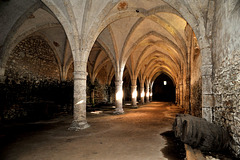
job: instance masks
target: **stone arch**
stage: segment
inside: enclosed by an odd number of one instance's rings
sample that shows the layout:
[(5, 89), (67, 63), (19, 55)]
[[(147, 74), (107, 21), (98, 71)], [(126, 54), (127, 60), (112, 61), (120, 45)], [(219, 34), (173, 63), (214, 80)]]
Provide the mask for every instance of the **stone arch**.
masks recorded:
[[(47, 24), (48, 25), (39, 26), (39, 28), (35, 28), (31, 30), (27, 31), (20, 35), (15, 39), (13, 40), (15, 41), (11, 41), (8, 43), (6, 43), (5, 48), (6, 46), (5, 50), (4, 55), (2, 59), (2, 63), (4, 67), (5, 66), (9, 56), (9, 54), (18, 43), (26, 37), (28, 37), (30, 35), (34, 34), (38, 34), (42, 36), (47, 41), (48, 41), (46, 37), (42, 34), (38, 33), (37, 32), (42, 29), (51, 28), (59, 27), (59, 25), (55, 25)], [(52, 47), (54, 50), (55, 55), (57, 56), (56, 52), (58, 52), (53, 48), (55, 47)], [(51, 43), (48, 44), (52, 45)], [(59, 58), (56, 59), (59, 60)]]
[(107, 54), (111, 61), (113, 65), (115, 72), (117, 70), (116, 65), (116, 63), (114, 58), (110, 51), (110, 50), (104, 42), (100, 40), (98, 40), (98, 43), (101, 45), (105, 52)]
[[(7, 62), (9, 54), (9, 53), (21, 40), (25, 36), (25, 37), (29, 35), (37, 30), (37, 28), (35, 28), (31, 31), (24, 33), (26, 35), (22, 35), (18, 37), (16, 38), (18, 39), (13, 39), (15, 34), (19, 33), (18, 32), (18, 29), (28, 18), (32, 16), (33, 13), (39, 9), (42, 9), (47, 12), (51, 15), (53, 16), (52, 12), (41, 2), (39, 1), (33, 5), (23, 14), (18, 19), (11, 28), (4, 42), (4, 43), (0, 57), (0, 62), (2, 66), (1, 66), (5, 71), (5, 66)], [(41, 28), (51, 27), (55, 27), (58, 25), (54, 24), (50, 24), (43, 26), (38, 26)]]
[(171, 76), (172, 75), (165, 71), (161, 71), (156, 73), (155, 73), (151, 80), (151, 81), (153, 84), (155, 80), (159, 75), (164, 74), (168, 76), (174, 83), (175, 87), (176, 85), (176, 80)]
[[(172, 78), (169, 74), (165, 72), (161, 72), (160, 74), (156, 74), (156, 75), (153, 86), (153, 97), (155, 100), (168, 101), (175, 102), (176, 98), (176, 85)], [(168, 83), (162, 83), (162, 82), (166, 81)], [(159, 83), (160, 81), (161, 83)], [(156, 88), (157, 86), (157, 90)], [(155, 95), (156, 94), (158, 95)]]
[[(143, 10), (145, 9), (140, 9), (142, 11), (138, 12), (135, 11), (139, 9), (140, 8), (132, 8), (126, 11), (121, 11), (119, 15), (119, 13), (111, 14), (109, 17), (106, 12), (112, 9), (117, 5), (117, 1), (109, 5), (107, 5), (102, 11), (95, 22), (94, 21), (92, 26), (94, 26), (90, 29), (89, 33), (95, 33), (92, 35), (90, 35), (91, 42), (90, 40), (87, 48), (91, 48), (91, 47), (101, 32), (110, 24), (120, 19), (122, 19), (128, 17), (144, 17), (148, 16), (157, 12), (166, 12), (178, 15), (179, 17), (183, 17), (172, 7), (167, 5), (158, 7), (156, 7), (153, 9), (149, 11)], [(89, 56), (87, 55), (86, 55), (87, 57)], [(99, 23), (100, 22), (102, 23)]]
[[(80, 37), (76, 35), (78, 35), (77, 29), (76, 29), (77, 27), (75, 23), (72, 25), (66, 16), (61, 9), (65, 10), (64, 9), (66, 8), (59, 8), (57, 4), (53, 1), (42, 0), (44, 4), (48, 7), (55, 16), (59, 22), (63, 27), (67, 37), (68, 38), (72, 53), (74, 62), (78, 61), (82, 61), (81, 60), (78, 53), (79, 53), (79, 43), (78, 41)], [(72, 12), (70, 8), (72, 8), (66, 3), (68, 9), (69, 10), (65, 12)], [(74, 64), (74, 68), (79, 64)], [(74, 18), (70, 19), (73, 21)]]
[[(179, 48), (178, 46), (177, 46), (170, 40), (168, 38), (161, 35), (155, 32), (151, 32), (147, 33), (146, 35), (144, 35), (139, 39), (137, 41), (134, 46), (133, 45), (128, 53), (127, 52), (126, 58), (127, 60), (130, 55), (132, 51), (132, 49), (133, 51), (135, 47), (144, 40), (148, 38), (149, 36), (153, 36), (152, 35), (164, 40), (165, 41), (167, 41), (167, 44), (173, 48), (178, 52), (176, 53), (180, 52), (181, 56), (179, 58), (180, 60), (185, 61), (184, 59), (184, 55), (183, 54)], [(156, 45), (158, 42), (159, 44), (162, 43), (166, 43), (162, 41), (158, 41), (157, 43), (156, 41)], [(124, 64), (126, 63), (126, 59), (123, 63)], [(153, 43), (152, 45), (154, 45)], [(179, 61), (178, 63), (180, 63)]]

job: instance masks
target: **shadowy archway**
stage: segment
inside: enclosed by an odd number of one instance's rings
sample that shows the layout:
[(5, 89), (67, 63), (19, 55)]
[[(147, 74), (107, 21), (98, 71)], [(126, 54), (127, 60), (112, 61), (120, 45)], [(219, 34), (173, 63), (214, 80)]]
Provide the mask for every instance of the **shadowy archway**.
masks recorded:
[(175, 100), (176, 95), (175, 94), (175, 86), (172, 80), (166, 74), (162, 74), (157, 77), (158, 78), (154, 81), (153, 88), (153, 100), (155, 101), (159, 101), (174, 102)]

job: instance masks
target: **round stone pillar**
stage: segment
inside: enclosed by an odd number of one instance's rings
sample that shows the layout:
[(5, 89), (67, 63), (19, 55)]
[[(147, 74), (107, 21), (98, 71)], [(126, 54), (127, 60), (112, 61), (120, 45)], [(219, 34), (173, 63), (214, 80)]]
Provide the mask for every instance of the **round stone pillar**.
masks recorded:
[(131, 86), (132, 98), (132, 108), (137, 108), (137, 85), (133, 85)]
[(179, 89), (179, 99), (180, 107), (183, 108), (183, 84), (180, 84)]
[(145, 102), (144, 98), (145, 98), (144, 86), (143, 88), (141, 85), (140, 90), (140, 94), (141, 100), (141, 104), (144, 104)]
[(87, 122), (86, 117), (86, 80), (87, 72), (81, 71), (77, 71), (79, 72), (74, 72), (74, 106), (73, 121), (70, 127), (69, 126), (69, 130), (73, 130), (78, 131), (78, 130), (87, 128), (90, 126)]
[(149, 99), (151, 103), (152, 102), (152, 98), (153, 94), (152, 91), (152, 85), (150, 85), (151, 87), (148, 89), (150, 89), (149, 93), (150, 91), (149, 95)]
[(114, 112), (114, 114), (123, 114), (124, 112), (122, 104), (123, 94), (122, 86), (123, 82), (124, 81), (115, 81), (115, 100), (116, 108)]
[(149, 100), (150, 93), (149, 92), (149, 85), (147, 85), (146, 90), (146, 103), (147, 103), (151, 102)]

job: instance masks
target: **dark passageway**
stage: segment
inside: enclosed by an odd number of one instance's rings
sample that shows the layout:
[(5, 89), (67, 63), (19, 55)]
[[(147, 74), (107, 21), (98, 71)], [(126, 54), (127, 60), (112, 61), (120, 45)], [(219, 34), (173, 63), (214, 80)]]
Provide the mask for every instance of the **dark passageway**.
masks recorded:
[(153, 85), (153, 100), (156, 101), (174, 102), (175, 102), (175, 87), (173, 81), (165, 74), (160, 74), (162, 75), (158, 76)]

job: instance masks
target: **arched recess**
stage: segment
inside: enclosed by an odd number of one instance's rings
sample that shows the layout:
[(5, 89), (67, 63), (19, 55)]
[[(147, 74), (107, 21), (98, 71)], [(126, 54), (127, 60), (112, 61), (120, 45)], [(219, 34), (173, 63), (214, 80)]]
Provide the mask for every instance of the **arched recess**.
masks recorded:
[[(27, 110), (26, 103), (43, 103), (42, 107), (38, 107), (43, 110), (45, 106), (49, 103), (52, 105), (59, 105), (60, 107), (69, 105), (70, 109), (72, 102), (72, 82), (70, 87), (63, 77), (62, 79), (65, 69), (67, 77), (67, 73), (72, 61), (72, 54), (64, 29), (55, 16), (41, 1), (37, 1), (37, 3), (28, 8), (20, 7), (18, 9), (24, 12), (19, 16), (18, 20), (12, 26), (4, 42), (3, 48), (3, 52), (1, 52), (0, 66), (0, 70), (4, 70), (3, 74), (7, 78), (3, 87), (8, 87), (12, 85), (16, 87), (14, 83), (17, 83), (18, 90), (8, 93), (13, 93), (12, 95), (16, 97), (21, 96), (22, 101), (13, 101), (17, 104), (21, 104), (19, 107)], [(13, 107), (7, 105), (6, 109)], [(60, 112), (57, 108), (54, 112)], [(38, 112), (34, 108), (33, 112)], [(15, 56), (11, 55), (13, 51)], [(60, 83), (60, 81), (65, 81), (64, 83)], [(49, 117), (52, 115), (49, 112)], [(30, 114), (27, 116), (34, 116)], [(2, 72), (0, 71), (0, 77)], [(73, 79), (67, 79), (71, 81)], [(39, 112), (40, 115), (43, 112)]]
[(177, 84), (176, 79), (174, 79), (171, 75), (171, 74), (164, 70), (161, 71), (156, 73), (155, 73), (153, 77), (152, 76), (151, 81), (154, 85), (155, 80), (162, 74), (164, 74), (168, 76), (172, 81), (174, 86), (176, 86), (176, 82)]
[[(7, 32), (7, 35), (3, 41), (4, 42), (0, 49), (0, 61), (1, 67), (0, 65), (1, 70), (0, 75), (1, 77), (1, 74), (4, 75), (5, 69), (6, 64), (10, 53), (17, 44), (25, 37), (35, 32), (37, 27), (33, 28), (32, 29), (32, 30), (25, 33), (22, 33), (22, 30), (19, 34), (19, 29), (23, 23), (32, 18), (35, 18), (33, 14), (35, 12), (39, 9), (41, 9), (45, 11), (50, 15), (54, 17), (54, 15), (41, 1), (37, 1), (24, 11), (23, 12), (22, 14), (18, 14), (14, 16), (13, 20), (17, 19), (15, 20), (17, 21), (9, 21), (9, 23), (15, 22), (11, 25), (13, 26), (8, 26), (8, 28), (12, 28)], [(43, 25), (39, 26), (39, 28), (54, 27), (58, 26), (58, 24), (50, 23), (51, 24)], [(18, 11), (21, 12), (21, 10)], [(8, 25), (10, 24), (5, 24)]]
[[(41, 35), (37, 34), (34, 34), (27, 37), (26, 37), (18, 43), (12, 51), (6, 65), (6, 71), (5, 76), (6, 76), (11, 79), (15, 80), (19, 80), (19, 83), (24, 81), (31, 82), (32, 80), (34, 84), (35, 81), (45, 81), (49, 79), (51, 79), (54, 81), (60, 81), (60, 69), (58, 65), (57, 64), (57, 60), (53, 49), (46, 39)], [(15, 75), (16, 77), (11, 77)]]
[(112, 55), (106, 52), (109, 52), (109, 49), (104, 44), (104, 43), (100, 41), (100, 42), (96, 41), (89, 55), (87, 66), (88, 75), (87, 84), (87, 102), (92, 104), (91, 105), (93, 106), (98, 105), (103, 103), (107, 103), (111, 102), (112, 103), (111, 99), (112, 99), (110, 94), (115, 94), (112, 91), (111, 82), (114, 75), (114, 66), (111, 59), (112, 58), (108, 57)]
[[(70, 49), (67, 45), (69, 44), (64, 30), (59, 22), (51, 11), (42, 3), (38, 2), (31, 8), (24, 13), (18, 20), (14, 25), (7, 37), (3, 46), (4, 52), (2, 52), (0, 61), (3, 69), (4, 70), (9, 57), (10, 52), (13, 50), (16, 45), (26, 37), (35, 34), (41, 35), (46, 40), (53, 50), (55, 54), (56, 61), (60, 71), (60, 79), (65, 82), (68, 69), (71, 63), (72, 55)], [(66, 55), (66, 52), (68, 52), (71, 54)], [(59, 32), (56, 35), (55, 32)]]

